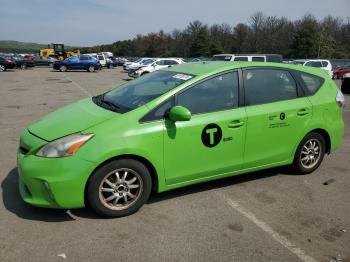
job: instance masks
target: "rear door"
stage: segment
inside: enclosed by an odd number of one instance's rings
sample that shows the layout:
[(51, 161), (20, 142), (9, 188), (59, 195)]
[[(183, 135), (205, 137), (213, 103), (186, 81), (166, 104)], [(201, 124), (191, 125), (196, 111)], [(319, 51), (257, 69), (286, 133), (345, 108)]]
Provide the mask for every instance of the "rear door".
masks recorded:
[(247, 118), (247, 130), (245, 150), (245, 168), (249, 168), (267, 165), (277, 163), (283, 163), (292, 156), (296, 145), (298, 144), (305, 133), (312, 116), (312, 105), (306, 96), (304, 97), (300, 88), (290, 72), (284, 69), (268, 68), (243, 69), (243, 75), (245, 91), (245, 98)]

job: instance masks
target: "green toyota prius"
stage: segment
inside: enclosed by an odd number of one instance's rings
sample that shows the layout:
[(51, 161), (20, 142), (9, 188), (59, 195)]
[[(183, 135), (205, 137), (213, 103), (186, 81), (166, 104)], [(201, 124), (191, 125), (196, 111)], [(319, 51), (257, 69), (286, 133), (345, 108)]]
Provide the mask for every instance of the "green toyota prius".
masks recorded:
[(35, 206), (57, 208), (80, 208), (88, 205), (101, 216), (118, 217), (134, 213), (147, 201), (152, 190), (160, 192), (192, 184), (278, 166), (291, 165), (297, 173), (311, 173), (320, 166), (325, 154), (331, 153), (341, 145), (344, 129), (342, 114), (344, 97), (327, 73), (320, 69), (273, 63), (245, 62), (200, 62), (174, 66), (148, 74), (105, 93), (76, 102), (49, 114), (30, 126), (21, 134), (18, 155), (19, 190), (24, 201)]

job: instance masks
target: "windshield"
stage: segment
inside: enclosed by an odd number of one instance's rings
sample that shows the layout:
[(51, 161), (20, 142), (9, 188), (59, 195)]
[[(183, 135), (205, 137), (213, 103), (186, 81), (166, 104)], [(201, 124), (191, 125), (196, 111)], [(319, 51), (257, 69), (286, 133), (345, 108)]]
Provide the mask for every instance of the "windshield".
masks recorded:
[[(167, 92), (185, 82), (191, 79), (193, 75), (184, 74), (176, 72), (164, 71), (160, 70), (131, 81), (104, 94), (93, 98), (95, 103), (110, 110), (122, 113), (127, 112), (143, 105)], [(109, 106), (104, 106), (105, 103)]]
[(154, 62), (154, 59), (149, 59), (145, 60), (142, 62), (140, 63), (143, 65), (148, 65)]

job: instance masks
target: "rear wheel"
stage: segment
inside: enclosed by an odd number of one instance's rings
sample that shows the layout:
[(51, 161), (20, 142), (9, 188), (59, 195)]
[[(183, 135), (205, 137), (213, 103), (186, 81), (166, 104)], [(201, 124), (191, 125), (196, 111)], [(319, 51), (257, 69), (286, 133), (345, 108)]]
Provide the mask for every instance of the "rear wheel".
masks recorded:
[(62, 72), (66, 72), (67, 71), (67, 67), (65, 65), (61, 65), (59, 68), (60, 71)]
[(307, 174), (312, 172), (317, 169), (323, 160), (326, 148), (325, 143), (323, 136), (318, 133), (310, 133), (301, 141), (296, 151), (293, 163), (293, 169), (297, 172), (301, 174)]
[(27, 66), (24, 62), (23, 65), (22, 63), (20, 67), (23, 71), (24, 70), (28, 67)]
[(148, 199), (151, 191), (151, 177), (147, 168), (141, 162), (131, 159), (123, 159), (111, 162), (98, 169), (91, 177), (87, 187), (87, 200), (91, 208), (100, 215), (107, 217), (120, 217), (129, 215), (136, 212)]
[(111, 64), (109, 64), (108, 67), (109, 69), (113, 69), (113, 65)]
[(89, 72), (94, 72), (95, 71), (95, 67), (92, 65), (90, 65), (88, 69)]
[(6, 70), (5, 66), (4, 65), (0, 65), (0, 72), (2, 72)]

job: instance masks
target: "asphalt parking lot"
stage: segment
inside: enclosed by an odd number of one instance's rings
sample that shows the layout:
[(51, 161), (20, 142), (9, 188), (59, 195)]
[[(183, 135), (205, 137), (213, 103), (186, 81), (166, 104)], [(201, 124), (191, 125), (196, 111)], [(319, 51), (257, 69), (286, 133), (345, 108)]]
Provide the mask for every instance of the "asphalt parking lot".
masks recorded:
[(0, 182), (1, 186), (0, 205), (0, 261), (308, 261), (350, 261), (350, 120), (350, 96), (346, 96), (348, 106), (344, 111), (346, 133), (342, 147), (335, 153), (326, 157), (320, 168), (312, 174), (303, 176), (295, 175), (285, 168), (281, 168), (258, 172), (188, 187), (160, 194), (153, 194), (148, 203), (138, 212), (132, 216), (116, 219), (103, 219), (96, 216), (88, 209), (68, 210), (41, 209), (29, 206), (22, 202), (17, 188), (16, 155), (20, 132), (31, 123), (51, 111), (87, 96), (100, 93), (126, 81), (129, 77), (119, 68), (92, 73), (82, 72), (54, 72), (47, 68), (36, 68), (32, 70), (14, 70), (0, 73), (0, 145)]

